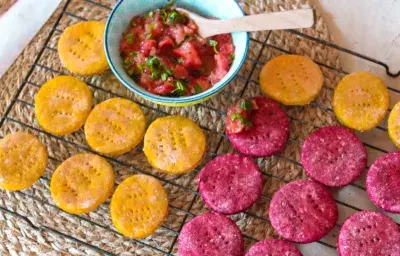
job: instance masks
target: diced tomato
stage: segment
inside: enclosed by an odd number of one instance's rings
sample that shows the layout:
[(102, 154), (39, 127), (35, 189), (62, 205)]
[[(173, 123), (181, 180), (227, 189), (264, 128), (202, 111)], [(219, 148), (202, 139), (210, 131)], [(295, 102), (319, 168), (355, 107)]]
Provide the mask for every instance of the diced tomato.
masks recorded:
[(144, 88), (148, 89), (148, 90), (154, 86), (154, 82), (151, 78), (149, 74), (143, 73), (140, 77), (140, 83)]
[(201, 67), (203, 63), (202, 62), (196, 49), (192, 43), (190, 42), (184, 42), (181, 46), (173, 51), (174, 54), (183, 59), (183, 64), (185, 67), (192, 68), (197, 68)]
[[(132, 28), (136, 28), (141, 26), (144, 25), (145, 21), (145, 20), (146, 19), (141, 16), (137, 16), (132, 19), (130, 25), (131, 23)], [(134, 27), (133, 25), (134, 23)]]
[(154, 21), (148, 25), (147, 24), (146, 29), (147, 33), (151, 33), (152, 37), (150, 38), (154, 39), (161, 35), (162, 34), (164, 29), (164, 25), (162, 21), (160, 20), (158, 21)]
[(186, 26), (190, 28), (194, 31), (197, 31), (198, 29), (198, 28), (197, 24), (192, 20), (190, 18)]
[(217, 69), (222, 69), (226, 71), (228, 71), (231, 63), (231, 59), (230, 56), (227, 56), (223, 54), (219, 53), (220, 54), (216, 54), (215, 57)]
[(251, 121), (253, 111), (258, 108), (255, 99), (243, 99), (238, 101), (235, 105), (229, 108), (226, 119), (226, 131), (230, 134), (235, 133), (239, 133), (252, 128), (253, 124)]
[(174, 84), (170, 81), (167, 81), (163, 83), (163, 84), (152, 89), (152, 93), (154, 93), (160, 95), (165, 95), (169, 94), (173, 92), (175, 88)]
[(165, 51), (172, 48), (175, 44), (171, 37), (169, 36), (163, 36), (165, 37), (161, 38), (158, 44), (158, 48), (159, 47), (161, 52)]
[(175, 40), (176, 44), (179, 44), (185, 40), (185, 32), (183, 26), (179, 24), (178, 23), (175, 27), (171, 27), (169, 30), (169, 35)]
[(187, 78), (189, 74), (187, 70), (184, 66), (177, 64), (179, 65), (177, 65), (173, 68), (174, 76), (175, 77), (178, 79), (183, 79)]
[(143, 53), (139, 52), (138, 52), (136, 57), (135, 58), (136, 63), (138, 64), (142, 64), (146, 59), (146, 57)]
[[(124, 67), (129, 75), (133, 77), (137, 82), (147, 90), (153, 93), (161, 95), (170, 95), (175, 89), (175, 85), (178, 79), (186, 86), (185, 95), (188, 96), (207, 90), (225, 76), (229, 69), (231, 64), (231, 55), (234, 51), (231, 35), (218, 35), (211, 38), (217, 42), (217, 49), (220, 54), (217, 55), (207, 39), (201, 38), (197, 33), (199, 28), (194, 21), (190, 19), (184, 22), (164, 22), (172, 10), (167, 9), (162, 10), (158, 9), (151, 12), (146, 15), (134, 17), (125, 31), (119, 46), (122, 58), (124, 62)], [(152, 62), (147, 62), (149, 56), (153, 56), (161, 62), (154, 66)]]
[(217, 41), (218, 45), (220, 45), (228, 43), (232, 44), (232, 38), (230, 34), (219, 34), (221, 35), (216, 35), (211, 38), (216, 41)]
[(230, 43), (224, 43), (220, 45), (219, 50), (220, 53), (226, 55), (230, 57), (234, 52), (234, 45)]
[(195, 35), (196, 31), (191, 28), (187, 26), (185, 26), (183, 27), (185, 34), (185, 36), (189, 35), (191, 36)]
[(211, 89), (211, 84), (209, 80), (205, 77), (201, 77), (196, 79), (192, 82), (196, 85), (199, 85), (201, 87), (202, 91), (203, 92), (209, 89), (210, 87)]
[(144, 40), (140, 45), (140, 50), (143, 55), (147, 57), (149, 56), (151, 51), (155, 51), (156, 49), (157, 42), (154, 40)]
[(196, 90), (195, 89), (192, 85), (188, 85), (186, 89), (185, 97), (186, 96), (190, 96), (196, 94)]
[(239, 119), (238, 118), (234, 119), (233, 116), (234, 115), (238, 114), (242, 116), (243, 118), (247, 118), (247, 112), (240, 108), (240, 106), (234, 106), (229, 109), (226, 118), (226, 131), (230, 134), (243, 132), (246, 128), (246, 125)]
[(129, 53), (131, 51), (132, 45), (130, 44), (125, 40), (123, 40), (122, 42), (121, 40), (120, 47), (120, 51), (123, 53)]
[(230, 56), (227, 56), (223, 54), (220, 53), (215, 55), (216, 66), (214, 71), (212, 72), (211, 79), (213, 83), (216, 83), (222, 79), (228, 72), (230, 67), (231, 61), (231, 60)]
[(231, 120), (230, 116), (227, 116), (226, 119), (226, 132), (229, 134), (239, 133), (245, 130), (245, 126), (238, 120), (237, 119), (233, 121)]

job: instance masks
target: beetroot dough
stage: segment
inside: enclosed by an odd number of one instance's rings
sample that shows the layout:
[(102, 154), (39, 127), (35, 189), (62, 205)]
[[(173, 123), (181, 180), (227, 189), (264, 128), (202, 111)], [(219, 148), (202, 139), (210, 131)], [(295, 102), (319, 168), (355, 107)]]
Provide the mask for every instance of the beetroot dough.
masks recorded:
[(207, 163), (201, 171), (199, 178), (199, 190), (203, 200), (210, 209), (216, 212), (224, 214), (233, 214), (238, 213), (252, 206), (255, 201), (260, 197), (262, 190), (262, 174), (252, 158), (237, 154), (229, 154), (219, 156)]
[(339, 256), (400, 256), (400, 233), (399, 228), (394, 221), (388, 217), (380, 213), (369, 211), (362, 211), (353, 215), (345, 221), (340, 230), (338, 240), (338, 252)]
[(251, 120), (253, 127), (249, 130), (238, 133), (228, 134), (228, 137), (233, 146), (239, 151), (244, 154), (257, 157), (269, 157), (282, 151), (289, 136), (289, 121), (286, 114), (274, 100), (262, 97), (253, 98), (256, 103), (257, 107), (252, 113)]
[(365, 168), (367, 163), (367, 153), (364, 145), (350, 129), (339, 126), (328, 126), (320, 129), (311, 134), (304, 142), (301, 155), (301, 161), (307, 175), (313, 179), (325, 185), (332, 187), (341, 187), (349, 184), (355, 181), (361, 174)]
[(369, 197), (374, 204), (383, 209), (390, 212), (396, 213), (400, 213), (400, 151), (389, 153), (382, 157), (377, 159), (372, 165), (369, 170), (367, 175), (366, 186)]
[(265, 255), (272, 256), (303, 256), (300, 252), (294, 245), (289, 242), (281, 240), (273, 239), (268, 239), (259, 242), (253, 245), (250, 249), (246, 255), (247, 256), (267, 256)]
[(239, 229), (233, 221), (221, 214), (213, 213), (206, 213), (196, 217), (184, 225), (178, 239), (178, 252), (180, 256), (219, 256), (223, 255), (236, 256), (242, 256), (244, 243)]
[(275, 193), (270, 203), (269, 216), (272, 225), (279, 235), (288, 240), (300, 243), (308, 243), (320, 240), (324, 236), (334, 227), (338, 217), (338, 208), (333, 198), (324, 186), (316, 182), (309, 180), (301, 180), (289, 183), (282, 187)]

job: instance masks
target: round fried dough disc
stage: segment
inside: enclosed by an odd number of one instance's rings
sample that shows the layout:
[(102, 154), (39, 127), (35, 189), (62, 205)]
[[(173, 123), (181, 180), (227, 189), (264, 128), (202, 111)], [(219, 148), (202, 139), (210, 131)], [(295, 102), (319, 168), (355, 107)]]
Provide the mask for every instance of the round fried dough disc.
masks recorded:
[(94, 75), (99, 74), (105, 71), (109, 68), (103, 47), (105, 24), (97, 21), (85, 21), (72, 25), (65, 30), (58, 41), (58, 54), (63, 65), (71, 72), (80, 75)]
[(399, 149), (400, 147), (400, 102), (398, 102), (393, 108), (389, 116), (388, 123), (388, 132), (391, 139), (396, 145)]
[(168, 211), (168, 199), (167, 194), (161, 183), (156, 179), (150, 176), (144, 175), (134, 175), (124, 180), (117, 188), (112, 198), (110, 208), (112, 221), (118, 232), (128, 237), (135, 238), (143, 238), (150, 235), (160, 226), (167, 215)]
[(269, 215), (271, 223), (277, 233), (285, 239), (299, 243), (311, 243), (319, 240), (331, 231), (338, 219), (338, 209), (334, 199), (326, 187), (316, 182), (309, 180), (297, 180), (289, 183), (280, 188), (274, 195), (271, 201), (269, 211)]
[(145, 135), (144, 142), (144, 152), (148, 160), (152, 166), (164, 172), (171, 174), (181, 174), (189, 172), (199, 164), (206, 150), (206, 139), (204, 134), (200, 127), (190, 119), (180, 116), (167, 116), (155, 120), (149, 127)]
[(5, 136), (0, 142), (0, 187), (10, 191), (21, 190), (29, 187), (39, 179), (39, 178), (44, 172), (47, 164), (48, 156), (45, 146), (34, 136), (30, 134), (22, 132), (18, 132)]
[(102, 102), (93, 109), (88, 118), (85, 125), (85, 133), (86, 139), (91, 148), (100, 153), (114, 156), (123, 154), (129, 151), (134, 147), (138, 145), (143, 138), (146, 126), (146, 118), (141, 108), (135, 103), (129, 100), (121, 98), (114, 98)]
[(273, 99), (286, 105), (304, 105), (309, 103), (314, 100), (321, 90), (323, 83), (323, 77), (320, 68), (310, 59), (304, 56), (292, 55), (282, 55), (270, 60), (263, 68), (260, 74), (260, 86), (263, 94)]
[(87, 117), (89, 114), (92, 107), (93, 99), (92, 93), (86, 84), (80, 80), (70, 76), (59, 76), (46, 82), (40, 89), (35, 98), (35, 111), (38, 122), (44, 130), (55, 135), (66, 135), (79, 130), (85, 122)]
[(77, 214), (87, 213), (95, 209), (101, 204), (109, 198), (113, 190), (115, 179), (115, 175), (111, 165), (103, 158), (94, 154), (80, 154), (69, 158), (65, 161), (57, 168), (52, 177), (50, 187), (51, 194), (54, 202), (57, 206), (68, 213)]
[(357, 72), (345, 76), (338, 85), (335, 90), (333, 101), (333, 106), (335, 114), (339, 121), (344, 125), (355, 130), (364, 131), (370, 130), (378, 126), (385, 116), (389, 106), (389, 93), (383, 81), (378, 77), (368, 72)]
[(341, 226), (337, 242), (337, 251), (340, 256), (395, 256), (400, 255), (400, 230), (396, 223), (389, 217), (381, 213), (370, 211), (361, 211), (354, 214), (345, 221)]

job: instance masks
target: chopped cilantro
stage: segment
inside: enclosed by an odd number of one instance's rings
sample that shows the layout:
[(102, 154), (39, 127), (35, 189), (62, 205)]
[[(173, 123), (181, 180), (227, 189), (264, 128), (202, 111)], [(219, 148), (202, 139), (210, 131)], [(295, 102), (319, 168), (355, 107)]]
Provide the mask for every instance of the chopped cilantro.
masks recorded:
[(134, 51), (132, 51), (128, 54), (132, 57), (136, 57), (137, 55), (138, 54)]
[(155, 25), (155, 23), (153, 22), (151, 23), (150, 23), (149, 27), (150, 31), (154, 29)]
[(134, 75), (136, 72), (136, 70), (132, 68), (127, 71), (130, 76)]
[(232, 120), (230, 121), (235, 121), (237, 118), (242, 124), (244, 123), (244, 119), (246, 119), (241, 115), (239, 114), (241, 113), (236, 113), (232, 114), (230, 118)]
[(218, 49), (217, 48), (218, 42), (214, 40), (209, 40), (209, 45), (213, 47), (215, 53), (218, 54)]
[(178, 58), (177, 61), (178, 64), (182, 64), (183, 63), (183, 59), (182, 58)]
[(126, 35), (126, 41), (130, 44), (132, 44), (134, 40), (134, 34), (132, 33), (130, 33)]
[(150, 76), (150, 78), (153, 80), (161, 78), (160, 77), (160, 73), (157, 71), (153, 72), (152, 72)]
[(176, 11), (171, 11), (168, 16), (168, 21), (171, 22), (175, 22), (177, 19), (179, 15), (180, 14)]
[(148, 27), (148, 28), (150, 31), (150, 32), (146, 34), (146, 39), (150, 39), (152, 37), (152, 33), (151, 32), (154, 28), (155, 27), (155, 23), (153, 21)]
[(138, 64), (137, 63), (137, 67), (140, 73), (143, 73), (144, 71), (144, 64), (142, 63)]
[(173, 92), (175, 95), (180, 96), (184, 96), (186, 92), (186, 88), (183, 82), (179, 80), (178, 79), (175, 83), (175, 90)]
[(231, 121), (239, 120), (241, 124), (243, 124), (248, 127), (252, 127), (253, 124), (248, 119), (243, 117), (240, 113), (236, 113), (232, 114), (230, 118), (231, 118)]
[(174, 72), (170, 69), (164, 66), (165, 72), (167, 75), (172, 76), (174, 75)]
[(129, 69), (132, 64), (131, 60), (129, 58), (125, 58), (127, 59), (124, 59), (124, 64), (123, 64), (125, 68), (125, 69)]
[(230, 56), (231, 60), (234, 61), (235, 59), (235, 53), (232, 53)]
[(151, 73), (151, 79), (156, 79), (160, 78), (161, 74), (161, 65), (160, 61), (157, 57), (151, 56), (146, 60), (145, 65), (150, 69)]
[(169, 69), (162, 63), (161, 62), (159, 58), (154, 56), (150, 56), (146, 61), (145, 64), (149, 69), (151, 72), (151, 78), (154, 79), (159, 79), (161, 76), (161, 78), (163, 81), (167, 80), (168, 77), (173, 75), (173, 71)]
[(160, 15), (162, 19), (165, 24), (167, 23), (168, 13), (166, 10), (166, 9), (163, 8), (162, 10), (161, 8)]
[[(166, 65), (162, 63), (161, 62), (159, 58), (155, 56), (151, 56), (147, 58), (147, 59), (142, 65), (146, 66), (150, 71), (151, 72), (150, 76), (152, 80), (161, 78), (164, 82), (165, 81), (171, 76), (174, 74), (172, 70), (166, 67)], [(143, 68), (142, 66), (142, 71), (141, 71), (143, 74)]]
[(177, 80), (175, 85), (176, 87), (176, 89), (180, 90), (184, 90), (185, 89), (184, 85), (181, 81)]
[(165, 81), (168, 79), (169, 75), (166, 73), (162, 73), (161, 78), (164, 82)]
[(158, 71), (161, 67), (161, 63), (158, 57), (152, 56), (148, 57), (148, 58), (145, 63), (150, 69), (152, 71), (157, 69)]
[(160, 16), (165, 24), (168, 24), (169, 20), (169, 15), (176, 10), (172, 10), (172, 6), (174, 5), (175, 1), (176, 0), (172, 0), (164, 6), (164, 7), (160, 9)]
[(201, 86), (197, 84), (197, 85), (194, 86), (195, 92), (195, 94), (198, 94), (202, 92), (203, 91)]
[(136, 22), (132, 20), (131, 22), (131, 26), (134, 27), (138, 26), (137, 25), (137, 23)]
[(240, 107), (245, 110), (248, 111), (248, 110), (252, 110), (253, 108), (253, 103), (249, 100), (244, 100), (240, 103)]
[(185, 15), (175, 10), (172, 10), (168, 15), (167, 19), (167, 23), (186, 23), (188, 19)]

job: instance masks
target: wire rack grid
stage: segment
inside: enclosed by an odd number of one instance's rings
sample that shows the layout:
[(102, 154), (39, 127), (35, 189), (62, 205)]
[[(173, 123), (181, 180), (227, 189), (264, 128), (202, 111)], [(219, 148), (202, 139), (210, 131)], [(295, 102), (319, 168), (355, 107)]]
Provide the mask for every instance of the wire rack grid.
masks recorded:
[[(177, 237), (184, 224), (195, 216), (207, 210), (201, 202), (195, 180), (196, 175), (204, 164), (215, 156), (233, 151), (223, 130), (223, 120), (226, 113), (226, 108), (242, 96), (253, 96), (258, 93), (257, 77), (261, 66), (272, 56), (292, 53), (286, 49), (282, 49), (269, 41), (272, 31), (266, 32), (263, 38), (251, 38), (251, 47), (259, 50), (249, 55), (246, 61), (247, 71), (241, 72), (217, 100), (227, 100), (226, 107), (218, 107), (212, 100), (194, 107), (200, 113), (205, 112), (209, 123), (216, 124), (210, 126), (201, 121), (201, 116), (194, 116), (186, 110), (156, 106), (140, 99), (122, 87), (103, 86), (114, 78), (110, 75), (106, 78), (83, 78), (93, 90), (97, 102), (112, 97), (123, 97), (132, 99), (143, 107), (150, 120), (170, 114), (184, 114), (197, 121), (207, 135), (208, 151), (202, 165), (189, 174), (181, 176), (169, 176), (158, 173), (145, 163), (141, 145), (125, 156), (114, 158), (104, 156), (113, 166), (119, 176), (116, 185), (128, 176), (137, 173), (143, 173), (159, 179), (165, 185), (170, 197), (170, 205), (169, 216), (160, 229), (151, 237), (139, 240), (125, 238), (116, 231), (109, 220), (108, 201), (93, 213), (82, 215), (71, 215), (64, 213), (53, 204), (48, 191), (51, 172), (67, 157), (79, 152), (93, 152), (85, 143), (82, 131), (70, 136), (57, 137), (42, 130), (35, 121), (33, 111), (33, 97), (44, 81), (60, 74), (69, 74), (59, 65), (49, 64), (48, 60), (57, 58), (56, 42), (58, 37), (69, 24), (88, 19), (71, 7), (74, 3), (82, 2), (106, 16), (112, 7), (98, 0), (67, 0), (60, 13), (44, 45), (0, 121), (1, 136), (19, 129), (28, 131), (36, 135), (49, 146), (49, 169), (31, 189), (12, 193), (0, 192), (6, 198), (10, 198), (10, 203), (0, 204), (0, 211), (23, 220), (36, 230), (55, 234), (87, 248), (89, 254), (114, 255), (129, 253), (136, 255), (175, 255), (177, 248)], [(239, 224), (247, 247), (257, 241), (269, 237), (276, 237), (268, 219), (268, 204), (274, 191), (284, 184), (294, 179), (301, 178), (303, 172), (298, 156), (299, 149), (306, 134), (322, 126), (301, 116), (302, 108), (286, 108), (293, 127), (299, 127), (291, 135), (287, 146), (297, 150), (286, 151), (272, 158), (258, 159), (258, 163), (262, 168), (265, 183), (262, 197), (252, 208), (245, 212), (231, 217)], [(400, 72), (390, 73), (388, 65), (382, 62), (308, 35), (295, 30), (289, 30), (285, 32), (325, 47), (329, 47), (379, 65), (386, 69), (387, 74), (392, 77), (400, 76)], [(336, 237), (340, 224), (337, 225), (331, 234), (313, 245), (331, 251), (336, 250)], [(334, 197), (340, 209), (345, 209), (348, 215), (361, 210), (363, 207), (351, 201), (342, 200), (339, 194)], [(306, 107), (308, 111), (314, 111), (329, 116), (333, 115), (331, 105), (317, 100)], [(326, 63), (317, 62), (322, 68), (336, 72), (339, 77), (347, 72)], [(389, 150), (365, 142), (366, 147), (378, 155), (385, 153)], [(349, 185), (354, 189), (365, 193), (365, 188), (362, 182)], [(105, 241), (91, 237), (87, 233), (102, 234), (110, 238)], [(325, 95), (332, 95), (333, 87), (324, 85)], [(58, 154), (58, 148), (64, 149), (69, 155)], [(17, 202), (27, 202), (22, 211)], [(381, 125), (376, 129), (386, 132), (386, 127)], [(86, 235), (79, 231), (82, 226), (86, 229)], [(394, 88), (388, 88), (395, 93), (400, 92)], [(290, 172), (283, 171), (290, 168)]]

